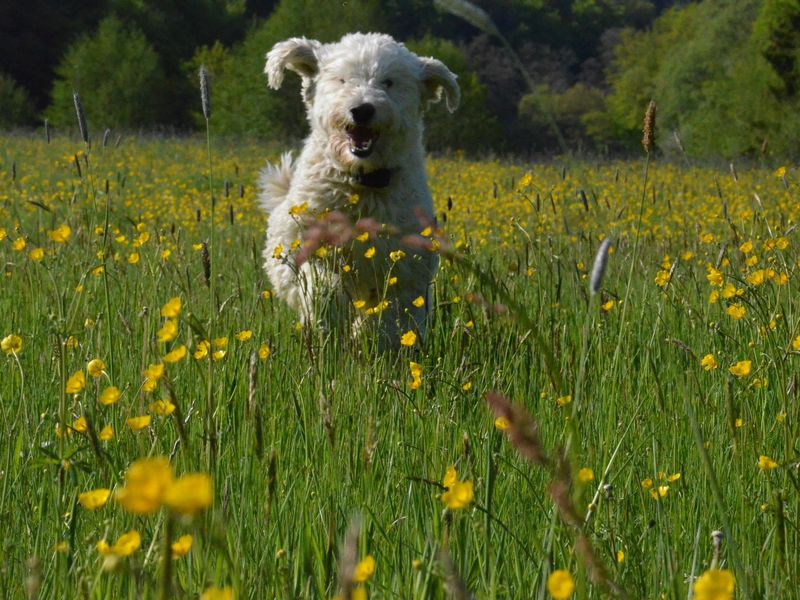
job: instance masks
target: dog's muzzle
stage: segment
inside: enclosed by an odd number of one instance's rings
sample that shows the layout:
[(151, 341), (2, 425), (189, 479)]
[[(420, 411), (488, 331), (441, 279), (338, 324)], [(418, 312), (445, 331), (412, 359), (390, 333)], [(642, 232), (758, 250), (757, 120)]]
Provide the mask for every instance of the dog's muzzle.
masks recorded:
[(374, 145), (380, 135), (377, 131), (365, 125), (355, 125), (347, 128), (346, 133), (348, 139), (350, 152), (355, 156), (359, 158), (365, 158), (371, 155), (374, 149)]

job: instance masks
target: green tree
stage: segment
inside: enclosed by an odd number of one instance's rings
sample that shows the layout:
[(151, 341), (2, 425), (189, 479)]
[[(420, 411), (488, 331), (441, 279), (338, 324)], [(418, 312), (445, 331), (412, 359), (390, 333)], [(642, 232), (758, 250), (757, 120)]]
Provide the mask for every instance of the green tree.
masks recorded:
[(496, 118), (489, 112), (486, 101), (486, 90), (475, 73), (469, 68), (463, 52), (451, 42), (437, 38), (427, 37), (421, 40), (409, 42), (406, 46), (420, 56), (431, 56), (440, 60), (458, 76), (458, 81), (461, 91), (461, 103), (457, 111), (451, 115), (447, 110), (443, 102), (431, 105), (425, 117), (426, 148), (436, 151), (447, 149), (460, 149), (473, 153), (483, 153), (497, 148), (502, 142), (501, 131)]
[(163, 99), (161, 95), (164, 79), (157, 55), (140, 31), (127, 29), (115, 18), (107, 18), (101, 22), (96, 33), (92, 37), (85, 36), (74, 43), (68, 50), (56, 71), (58, 77), (53, 87), (52, 103), (45, 113), (55, 125), (69, 126), (75, 122), (72, 93), (74, 89), (80, 93), (90, 126), (126, 128), (149, 126), (161, 122)]
[(25, 89), (20, 87), (10, 76), (0, 72), (0, 130), (5, 130), (20, 126), (28, 125), (32, 123), (34, 117), (34, 113), (32, 101)]
[[(220, 62), (211, 73), (213, 86), (212, 101), (214, 105), (212, 121), (215, 132), (254, 135), (276, 139), (295, 139), (304, 135), (307, 129), (305, 113), (299, 100), (300, 88), (298, 78), (288, 75), (280, 91), (269, 90), (263, 72), (266, 53), (278, 42), (290, 37), (303, 36), (325, 42), (335, 41), (350, 31), (380, 31), (385, 29), (379, 0), (354, 0), (344, 3), (337, 0), (282, 0), (268, 20), (250, 31), (242, 44), (230, 51), (226, 59)], [(197, 58), (191, 62), (193, 66), (199, 62)]]

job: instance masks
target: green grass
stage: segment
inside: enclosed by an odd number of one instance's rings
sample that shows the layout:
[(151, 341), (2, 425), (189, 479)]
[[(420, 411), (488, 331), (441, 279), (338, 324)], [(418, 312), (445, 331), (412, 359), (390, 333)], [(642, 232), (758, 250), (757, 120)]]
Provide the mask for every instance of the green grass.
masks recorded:
[[(754, 190), (767, 208), (745, 217), (721, 218), (724, 198), (710, 200), (706, 221), (663, 237), (653, 234), (648, 187), (646, 229), (634, 254), (635, 208), (615, 222), (590, 201), (586, 225), (563, 233), (568, 203), (585, 184), (558, 190), (550, 225), (528, 215), (505, 244), (494, 238), (481, 205), (493, 185), (477, 178), (448, 187), (456, 173), (499, 171), (501, 197), (531, 209), (509, 181), (523, 172), (518, 166), (439, 161), (434, 164), (437, 200), (455, 195), (451, 221), (468, 234), (464, 260), (444, 260), (437, 280), (434, 318), (425, 346), (377, 356), (366, 339), (350, 340), (295, 328), (296, 318), (276, 299), (261, 296), (269, 286), (260, 264), (264, 221), (253, 208), (253, 182), (265, 148), (212, 147), (218, 207), (213, 255), (216, 298), (211, 299), (197, 243), (209, 239), (203, 143), (197, 140), (124, 141), (120, 148), (93, 148), (79, 178), (68, 160), (79, 144), (0, 138), (0, 265), (0, 336), (21, 335), (22, 352), (0, 356), (0, 416), (4, 442), (0, 455), (0, 514), (5, 527), (0, 585), (8, 597), (23, 597), (27, 580), (38, 584), (39, 597), (158, 598), (166, 509), (145, 518), (128, 515), (112, 500), (95, 512), (76, 505), (79, 492), (120, 485), (127, 466), (141, 456), (170, 456), (176, 474), (207, 471), (214, 482), (214, 506), (192, 522), (178, 520), (174, 534), (193, 533), (196, 539), (189, 555), (173, 562), (174, 598), (195, 598), (210, 585), (232, 585), (238, 598), (331, 598), (336, 592), (340, 547), (349, 523), (359, 520), (358, 554), (375, 556), (376, 574), (367, 585), (371, 598), (446, 598), (440, 550), (445, 545), (461, 580), (477, 598), (549, 598), (545, 583), (551, 570), (566, 569), (576, 578), (578, 599), (605, 596), (574, 551), (578, 531), (560, 518), (548, 489), (553, 473), (522, 458), (495, 424), (484, 398), (493, 389), (527, 410), (538, 425), (544, 450), (552, 456), (570, 440), (570, 495), (581, 519), (602, 483), (613, 486), (610, 495), (601, 490), (583, 531), (612, 580), (631, 598), (687, 598), (690, 580), (709, 568), (712, 558), (711, 531), (726, 528), (721, 566), (735, 571), (738, 598), (796, 598), (799, 573), (797, 353), (790, 346), (800, 329), (796, 288), (797, 236), (780, 194), (797, 195), (793, 182), (784, 190), (770, 173), (754, 171), (752, 188), (737, 188), (747, 206)], [(146, 414), (149, 402), (169, 396), (164, 380), (152, 395), (140, 392), (143, 370), (178, 343), (189, 346), (188, 359), (166, 368), (174, 399), (186, 421), (183, 442), (174, 419), (154, 416), (152, 427), (136, 434), (125, 427), (126, 417)], [(682, 180), (653, 180), (659, 204), (678, 214), (722, 173), (673, 170)], [(724, 314), (725, 300), (710, 305), (705, 263), (715, 264), (723, 243), (731, 263), (722, 272), (741, 289), (747, 316), (736, 322)], [(118, 405), (101, 407), (93, 378), (78, 396), (63, 394), (65, 379), (97, 356), (106, 361), (109, 379), (124, 392)], [(143, 545), (114, 572), (104, 572), (94, 544), (136, 528)], [(474, 503), (465, 510), (444, 511), (439, 485), (449, 464), (474, 483)], [(599, 299), (589, 295), (585, 266), (591, 267), (601, 230), (617, 235)], [(97, 427), (111, 423), (116, 437), (95, 449), (86, 434), (54, 435), (63, 405), (69, 424), (84, 414)], [(179, 338), (166, 346), (155, 341), (162, 305), (175, 295), (183, 299)], [(633, 164), (616, 188), (606, 179), (596, 188), (638, 208), (642, 165)], [(211, 365), (190, 355), (206, 332), (216, 306), (213, 337), (228, 336), (227, 355)], [(788, 274), (788, 284), (751, 286), (743, 280), (753, 269), (770, 267)], [(252, 406), (248, 398), (250, 355), (264, 342), (272, 349), (269, 359), (258, 360)], [(641, 484), (647, 478), (666, 486), (659, 473), (681, 475), (658, 502)], [(665, 252), (677, 263), (666, 289), (653, 283)], [(754, 239), (759, 262), (747, 271), (738, 244)], [(103, 247), (107, 204), (110, 230), (105, 272), (94, 276)], [(740, 380), (728, 373), (729, 365), (751, 359), (754, 373)], [(46, 234), (65, 222), (73, 231), (66, 245), (51, 241)], [(574, 162), (575, 181), (591, 181), (597, 166)], [(423, 386), (411, 390), (410, 360), (423, 365)], [(786, 235), (789, 248), (764, 251), (763, 240)], [(562, 389), (554, 389), (544, 364), (551, 352)], [(756, 466), (760, 455), (772, 456), (780, 468), (765, 473)], [(720, 368), (706, 373), (699, 362), (706, 353), (716, 354)], [(583, 486), (575, 476), (581, 467), (591, 467), (596, 478)], [(207, 418), (216, 432), (216, 452), (209, 450)], [(144, 230), (151, 238), (136, 250), (129, 244)], [(468, 294), (513, 309), (490, 310)], [(27, 256), (34, 246), (46, 249), (41, 262)], [(253, 340), (240, 343), (233, 335), (251, 329)], [(607, 312), (599, 307), (609, 299), (625, 300)], [(698, 239), (709, 230), (718, 237), (709, 245)], [(695, 439), (689, 414), (695, 414), (701, 444)], [(21, 252), (11, 247), (19, 236), (28, 242)], [(555, 399), (570, 394), (574, 402), (560, 407)], [(209, 372), (213, 413), (207, 413)], [(126, 261), (137, 250), (139, 264)]]

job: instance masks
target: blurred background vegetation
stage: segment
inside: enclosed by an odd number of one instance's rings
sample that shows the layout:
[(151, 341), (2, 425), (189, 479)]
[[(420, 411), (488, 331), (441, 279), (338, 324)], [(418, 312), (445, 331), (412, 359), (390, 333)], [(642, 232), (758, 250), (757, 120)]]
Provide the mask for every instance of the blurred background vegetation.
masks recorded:
[(330, 42), (351, 31), (383, 31), (406, 43), (415, 53), (439, 57), (459, 75), (464, 101), (457, 115), (449, 119), (438, 105), (428, 123), (428, 145), (431, 150), (459, 149), (471, 154), (508, 153), (531, 156), (562, 151), (598, 155), (624, 155), (638, 150), (643, 109), (652, 97), (658, 104), (660, 152), (699, 158), (764, 157), (795, 158), (800, 152), (800, 0), (706, 0), (680, 3), (667, 0), (475, 0), (496, 25), (499, 37), (449, 13), (432, 0), (62, 0), (14, 0), (0, 4), (0, 130), (41, 126), (46, 118), (54, 128), (70, 129), (73, 125), (72, 90), (80, 92), (92, 130), (116, 129), (185, 133), (201, 127), (196, 72), (203, 63), (212, 75), (213, 133), (294, 141), (304, 135), (306, 122), (297, 99), (299, 83), (292, 77), (280, 92), (268, 90), (263, 72), (264, 55), (276, 41), (298, 34)]

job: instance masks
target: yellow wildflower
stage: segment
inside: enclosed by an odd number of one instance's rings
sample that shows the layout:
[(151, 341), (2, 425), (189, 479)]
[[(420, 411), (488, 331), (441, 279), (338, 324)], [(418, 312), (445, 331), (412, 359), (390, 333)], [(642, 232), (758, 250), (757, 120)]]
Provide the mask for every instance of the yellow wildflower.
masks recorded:
[(409, 330), (401, 336), (400, 343), (404, 346), (409, 347), (413, 346), (416, 342), (417, 338), (416, 334), (413, 330)]
[(779, 464), (768, 456), (764, 455), (760, 455), (758, 462), (758, 468), (763, 471), (769, 471), (778, 468)]
[(100, 358), (95, 358), (90, 361), (87, 365), (87, 370), (88, 374), (94, 378), (99, 378), (104, 373), (105, 369), (105, 364)]
[(716, 359), (713, 354), (706, 354), (701, 361), (701, 365), (704, 370), (708, 371), (716, 369), (718, 367), (718, 363)]
[(131, 465), (125, 475), (125, 485), (116, 492), (115, 499), (127, 512), (140, 515), (151, 514), (158, 510), (162, 504), (164, 495), (172, 482), (172, 471), (166, 459), (162, 458), (139, 459)]
[(750, 360), (746, 360), (738, 362), (729, 368), (729, 372), (734, 375), (741, 378), (749, 376), (751, 372), (751, 366), (752, 364)]
[(113, 405), (119, 400), (120, 396), (120, 390), (114, 386), (110, 386), (102, 391), (98, 399), (99, 403), (106, 406)]
[(110, 495), (110, 490), (105, 488), (101, 488), (79, 494), (78, 501), (84, 509), (91, 510), (95, 510), (105, 505)]
[(164, 355), (163, 359), (164, 363), (173, 364), (178, 362), (186, 357), (187, 353), (187, 348), (184, 344), (176, 348), (175, 348), (165, 355)]
[(0, 342), (0, 348), (4, 353), (8, 355), (12, 354), (16, 354), (20, 352), (22, 348), (22, 340), (18, 335), (11, 334), (3, 338)]
[(178, 325), (176, 319), (167, 319), (162, 327), (157, 332), (157, 337), (158, 341), (164, 343), (172, 341), (178, 336)]
[(727, 570), (710, 569), (697, 578), (693, 587), (693, 600), (734, 600), (735, 580), (733, 574)]
[(84, 372), (81, 370), (76, 372), (67, 380), (65, 389), (66, 393), (71, 394), (77, 394), (85, 389), (85, 377)]
[(126, 423), (131, 430), (136, 431), (140, 431), (148, 427), (151, 423), (151, 415), (144, 415), (125, 419)]
[(355, 567), (352, 578), (355, 583), (365, 583), (373, 577), (375, 570), (375, 560), (371, 555), (367, 555)]
[(177, 296), (170, 299), (167, 303), (162, 306), (160, 313), (162, 317), (169, 318), (175, 318), (179, 316), (181, 312), (182, 308), (182, 302), (181, 297)]
[(471, 481), (459, 481), (456, 470), (452, 465), (447, 470), (443, 480), (443, 486), (448, 489), (442, 494), (441, 499), (444, 504), (451, 510), (458, 510), (466, 507), (473, 501), (473, 486)]
[(211, 479), (206, 473), (196, 473), (182, 476), (176, 480), (167, 488), (163, 500), (164, 504), (173, 511), (185, 515), (194, 515), (210, 507), (213, 502), (213, 493)]
[(548, 577), (547, 582), (547, 591), (554, 600), (567, 600), (573, 593), (575, 589), (575, 584), (571, 575), (568, 571), (560, 569), (552, 572)]
[(175, 405), (171, 401), (164, 399), (166, 400), (159, 400), (155, 401), (149, 405), (150, 412), (159, 416), (167, 416), (171, 414), (175, 411)]
[(180, 537), (174, 542), (171, 545), (171, 554), (173, 559), (176, 559), (185, 556), (191, 549), (193, 542), (193, 536), (188, 534)]

